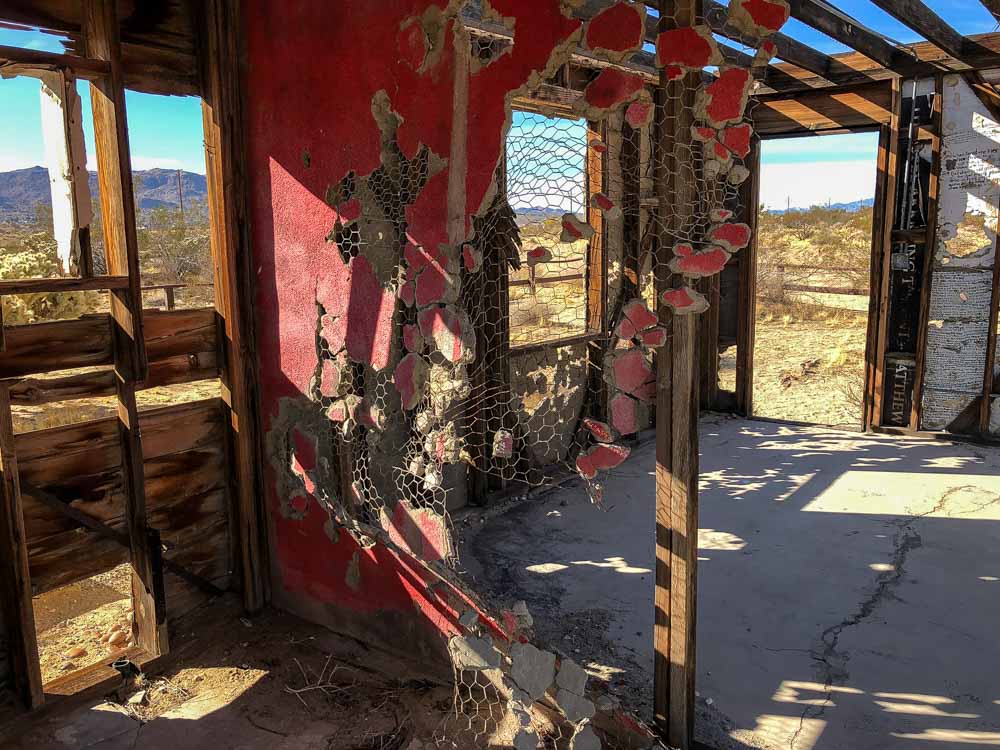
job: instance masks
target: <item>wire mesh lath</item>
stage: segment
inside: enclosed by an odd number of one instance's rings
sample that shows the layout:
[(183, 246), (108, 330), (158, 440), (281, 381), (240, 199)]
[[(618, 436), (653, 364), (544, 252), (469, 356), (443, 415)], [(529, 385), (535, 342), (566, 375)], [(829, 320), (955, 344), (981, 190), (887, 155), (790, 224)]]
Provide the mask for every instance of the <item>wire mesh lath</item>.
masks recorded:
[[(369, 176), (349, 175), (327, 197), (341, 215), (329, 238), (359, 278), (393, 279), (392, 345), (385, 363), (363, 363), (351, 356), (344, 315), (320, 306), (316, 335), (318, 363), (311, 396), (327, 418), (314, 426), (318, 442), (335, 445), (336, 466), (324, 465), (319, 499), (340, 525), (361, 524), (425, 561), (453, 566), (457, 559), (447, 508), (471, 486), (474, 501), (501, 489), (541, 486), (571, 471), (581, 476), (593, 503), (602, 504), (601, 475), (624, 462), (636, 434), (651, 425), (650, 413), (656, 397), (654, 356), (668, 341), (670, 316), (704, 311), (711, 279), (750, 240), (741, 199), (752, 135), (745, 114), (751, 71), (726, 64), (707, 26), (692, 28), (687, 17), (662, 18), (656, 75), (617, 66), (626, 55), (608, 55), (612, 64), (595, 67), (582, 91), (555, 104), (526, 89), (512, 113), (491, 203), (472, 219), (472, 235), (459, 247), (423, 248), (408, 233), (407, 208), (444, 164), (425, 149), (408, 158), (394, 142), (398, 122), (386, 97), (372, 106), (383, 135), (383, 164)], [(511, 645), (495, 645), (480, 618), (464, 622), (461, 643), (451, 643), (456, 681), (454, 726), (444, 728), (438, 745), (503, 736), (517, 747), (565, 747), (584, 730), (594, 706), (565, 686), (557, 710), (541, 709), (510, 672)], [(472, 70), (511, 54), (512, 44), (473, 36)], [(763, 39), (767, 31), (739, 0), (731, 0), (729, 20)], [(775, 49), (767, 43), (741, 51), (762, 66)], [(289, 437), (282, 449), (294, 474), (309, 488), (296, 469), (296, 442)], [(293, 513), (303, 487), (290, 480), (286, 512)], [(482, 609), (513, 611), (509, 600)], [(523, 620), (509, 634), (531, 635)], [(574, 672), (571, 661), (563, 659), (558, 674)], [(638, 13), (646, 13), (641, 3), (619, 2)], [(758, 1), (785, 9), (786, 0)], [(290, 413), (288, 425), (309, 419)]]

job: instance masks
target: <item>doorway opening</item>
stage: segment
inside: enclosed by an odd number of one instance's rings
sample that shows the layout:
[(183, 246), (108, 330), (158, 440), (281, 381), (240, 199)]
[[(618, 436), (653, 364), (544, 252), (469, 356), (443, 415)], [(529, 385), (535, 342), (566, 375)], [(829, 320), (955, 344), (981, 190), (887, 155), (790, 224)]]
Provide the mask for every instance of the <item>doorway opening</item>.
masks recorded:
[(871, 280), (871, 250), (878, 151), (878, 133), (850, 133), (762, 141), (757, 255), (753, 363), (753, 417), (858, 429), (863, 423), (865, 387), (865, 354), (869, 321), (869, 300)]

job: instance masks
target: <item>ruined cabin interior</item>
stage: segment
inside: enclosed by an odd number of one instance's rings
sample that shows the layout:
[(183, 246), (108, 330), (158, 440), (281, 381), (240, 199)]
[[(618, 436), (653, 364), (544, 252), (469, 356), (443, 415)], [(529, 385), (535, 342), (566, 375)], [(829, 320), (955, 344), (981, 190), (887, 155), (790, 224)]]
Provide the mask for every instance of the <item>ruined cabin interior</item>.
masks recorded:
[[(699, 664), (718, 645), (705, 581), (714, 556), (699, 518), (699, 488), (738, 499), (833, 447), (826, 430), (769, 473), (719, 481), (724, 430), (741, 430), (743, 456), (761, 455), (829, 400), (844, 399), (849, 416), (808, 419), (873, 452), (865, 471), (908, 471), (885, 463), (932, 447), (920, 471), (978, 466), (970, 508), (992, 546), (1000, 411), (998, 215), (1000, 204), (1000, 32), (962, 34), (939, 2), (871, 0), (870, 5), (920, 39), (904, 44), (852, 17), (841, 0), (360, 0), (338, 3), (260, 0), (7, 0), (0, 4), (0, 30), (52, 40), (49, 45), (0, 45), (0, 85), (16, 80), (41, 91), (51, 263), (40, 272), (0, 264), (0, 492), (0, 732), (5, 747), (96, 747), (52, 724), (110, 704), (127, 738), (193, 732), (195, 746), (371, 747), (669, 748), (773, 746), (707, 738), (700, 728), (720, 719), (702, 694)], [(638, 600), (615, 617), (636, 619), (638, 673), (619, 665), (601, 674), (596, 655), (562, 642), (558, 596), (547, 590), (552, 614), (519, 589), (526, 565), (516, 554), (572, 532), (567, 502), (611, 529), (631, 500), (615, 477), (630, 476), (650, 505), (623, 543), (650, 546)], [(803, 260), (812, 229), (779, 253), (771, 232), (778, 214), (761, 207), (762, 151), (776, 143), (869, 134), (873, 196), (849, 261)], [(204, 140), (203, 264), (168, 276), (165, 259), (194, 236), (194, 196), (176, 226), (148, 207), (131, 148), (133, 94), (196, 101)], [(857, 688), (832, 667), (836, 628), (799, 647), (827, 665), (815, 703), (768, 685), (768, 701), (794, 703), (786, 748), (822, 748), (837, 691)], [(803, 337), (807, 350), (856, 323), (856, 349), (763, 365), (761, 326), (784, 324), (767, 341), (786, 339), (805, 297), (856, 303)], [(904, 523), (886, 522), (897, 543), (888, 563), (864, 561), (877, 596), (841, 629), (861, 623), (901, 579), (919, 517), (898, 488)], [(956, 747), (1000, 742), (1000, 694), (975, 709), (983, 726), (954, 723), (912, 737)], [(182, 713), (199, 666), (225, 667), (246, 684), (202, 717)], [(547, 532), (515, 544), (489, 535), (556, 492)], [(818, 380), (796, 411), (768, 422), (769, 408), (834, 363), (857, 375), (849, 389)], [(117, 625), (74, 625), (114, 580)], [(799, 39), (804, 28), (849, 51), (825, 52)], [(230, 722), (246, 714), (253, 737), (237, 745)], [(568, 568), (541, 556), (526, 569), (539, 575)], [(586, 565), (640, 569), (610, 553)], [(976, 0), (975, 5), (1000, 25), (1000, 2)], [(997, 581), (995, 556), (977, 580)], [(855, 747), (904, 747), (884, 739)], [(907, 649), (934, 648), (914, 635)]]

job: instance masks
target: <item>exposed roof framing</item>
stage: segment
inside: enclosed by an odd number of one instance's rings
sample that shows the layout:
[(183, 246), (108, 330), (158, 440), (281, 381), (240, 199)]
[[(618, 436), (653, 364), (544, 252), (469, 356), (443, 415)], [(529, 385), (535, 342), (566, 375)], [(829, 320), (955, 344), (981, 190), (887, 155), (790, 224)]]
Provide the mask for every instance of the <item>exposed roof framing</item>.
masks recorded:
[(958, 32), (920, 0), (872, 0), (873, 3), (922, 36), (953, 58), (973, 68), (999, 65), (1000, 59), (996, 54)]
[(791, 13), (793, 17), (826, 35), (859, 52), (889, 69), (901, 75), (923, 75), (933, 71), (909, 52), (898, 47), (874, 32), (869, 30), (852, 18), (822, 0), (790, 0)]
[(983, 6), (987, 8), (997, 21), (1000, 24), (1000, 0), (980, 0)]

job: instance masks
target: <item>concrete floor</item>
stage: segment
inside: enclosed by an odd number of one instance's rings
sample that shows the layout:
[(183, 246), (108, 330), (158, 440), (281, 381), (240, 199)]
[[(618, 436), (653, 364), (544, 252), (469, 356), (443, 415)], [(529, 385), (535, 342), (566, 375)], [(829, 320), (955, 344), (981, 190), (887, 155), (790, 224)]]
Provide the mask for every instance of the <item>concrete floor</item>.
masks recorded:
[[(927, 440), (881, 437), (712, 416), (702, 420), (698, 614), (698, 737), (710, 747), (851, 750), (1000, 746), (1000, 450)], [(648, 442), (604, 482), (608, 513), (591, 506), (576, 484), (466, 524), (461, 555), (469, 573), (501, 601), (526, 600), (535, 618), (538, 636), (585, 664), (627, 702), (648, 715), (651, 701), (653, 557), (653, 445)]]

